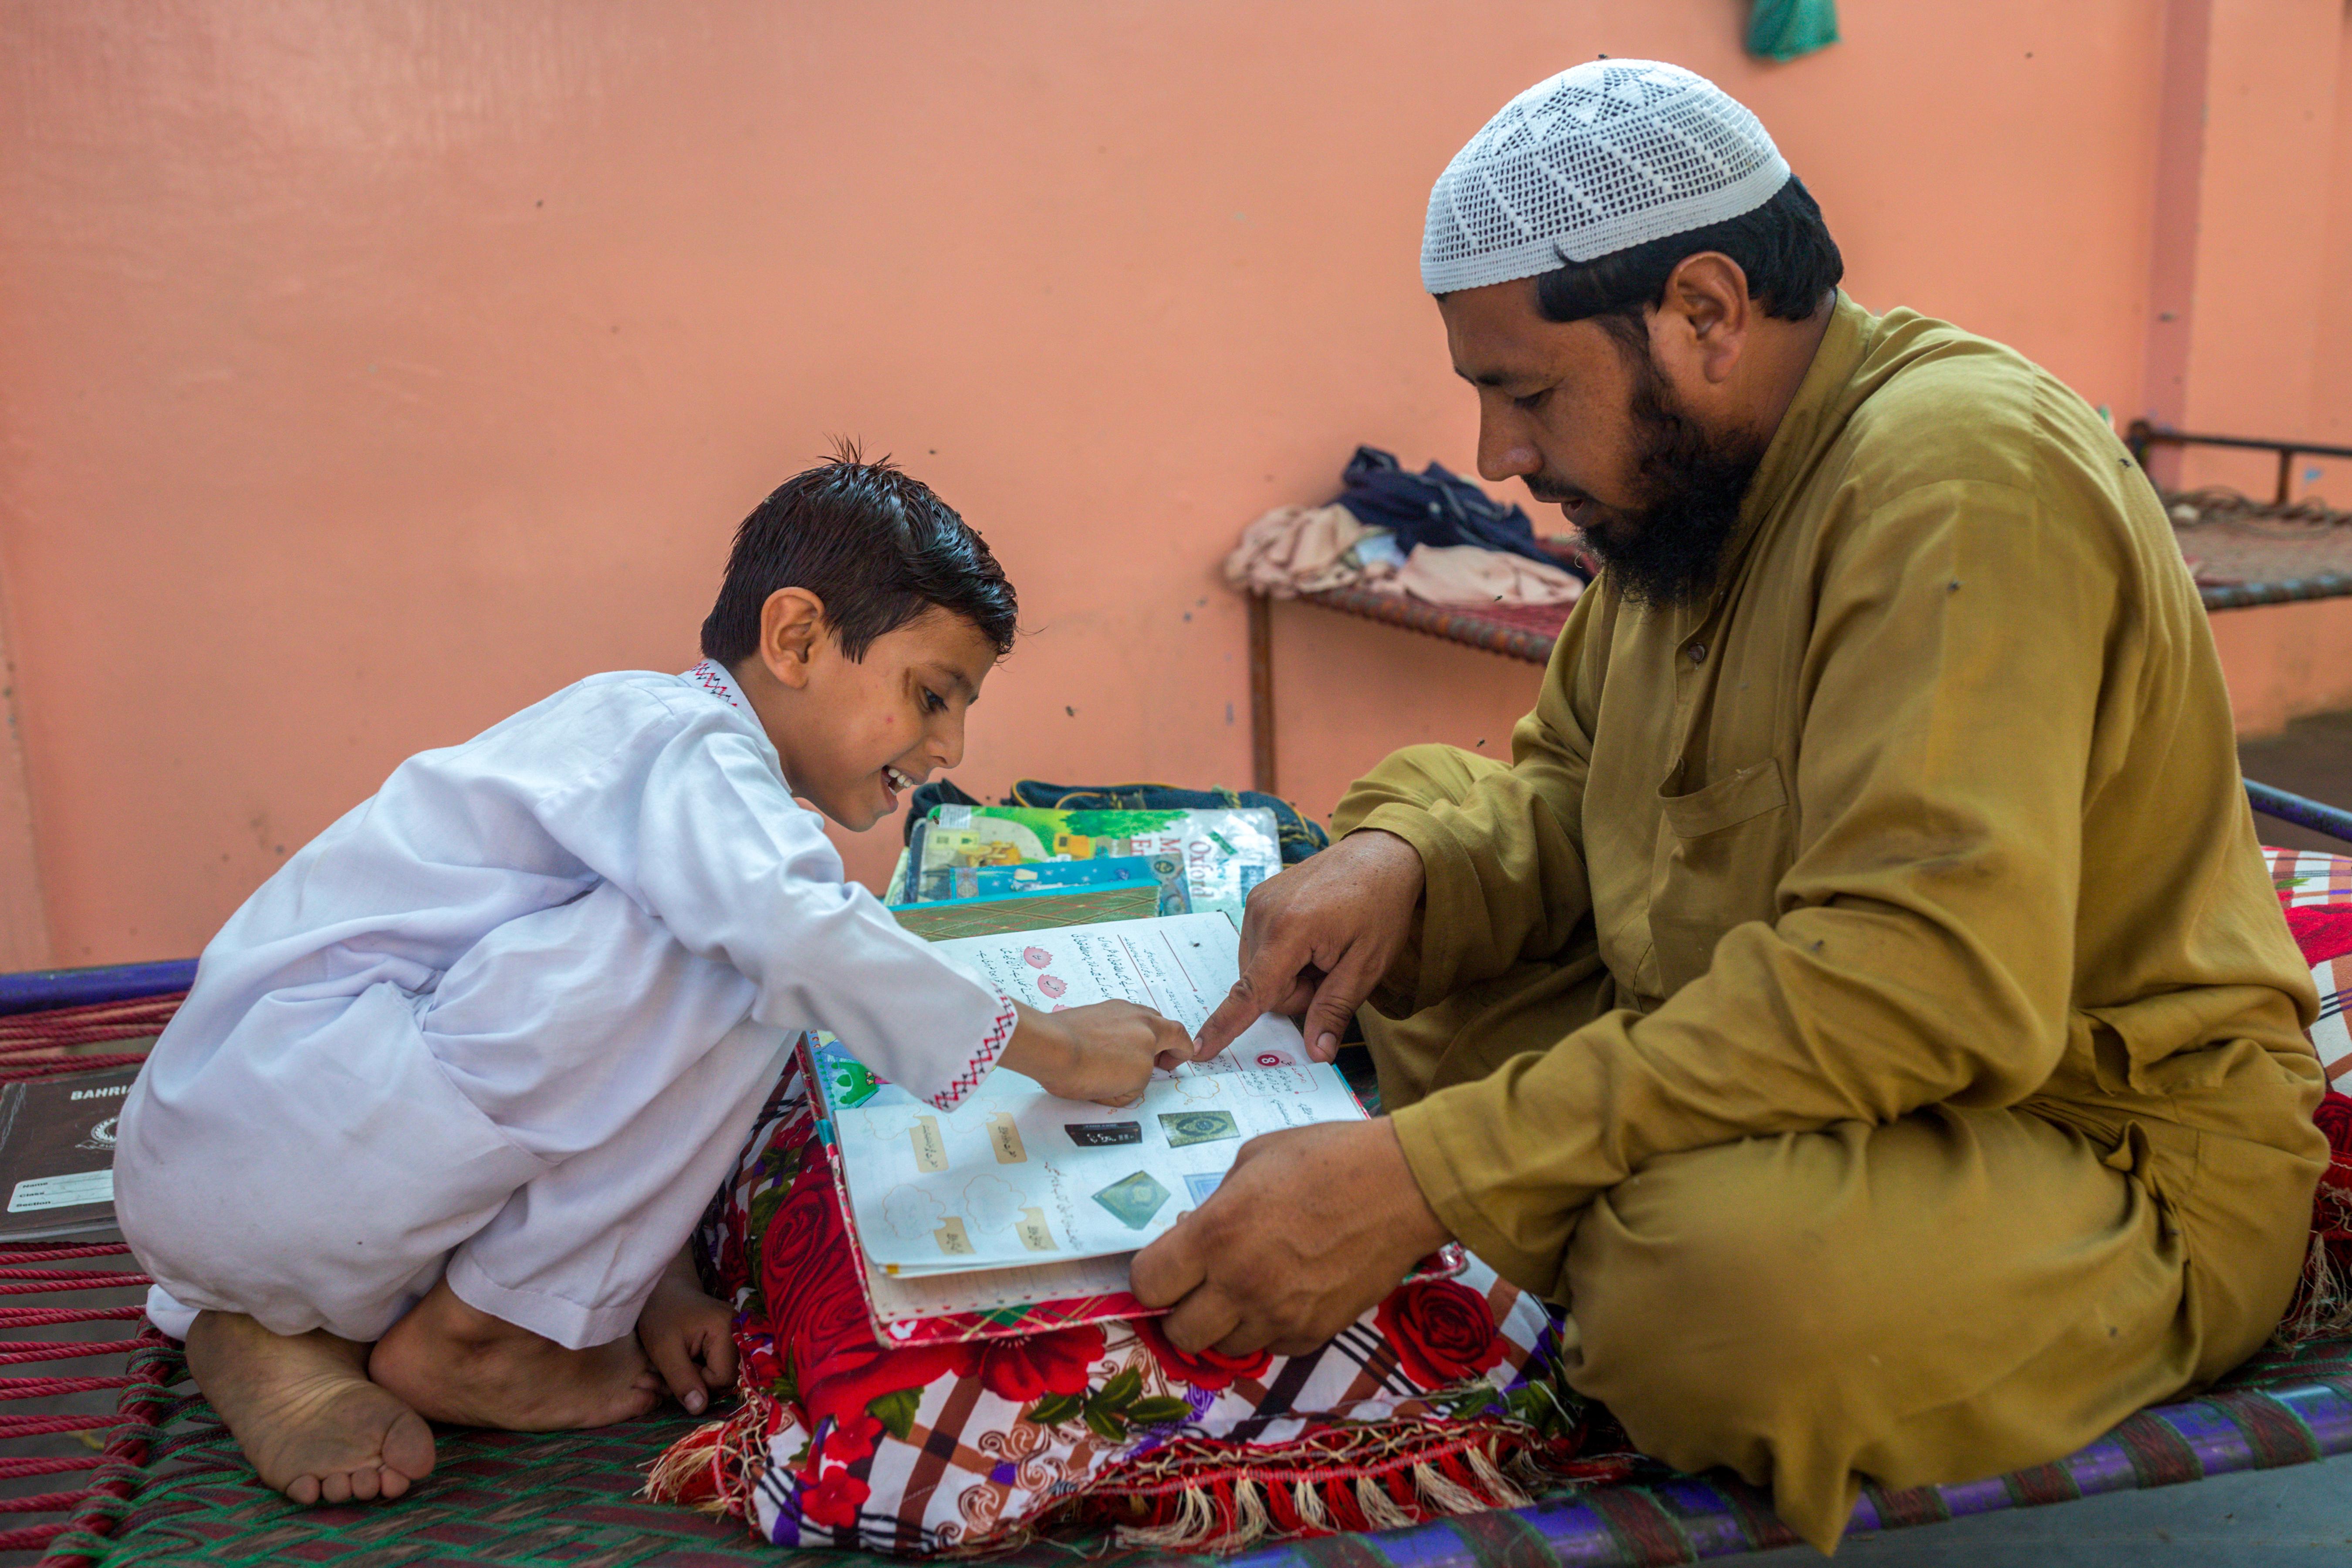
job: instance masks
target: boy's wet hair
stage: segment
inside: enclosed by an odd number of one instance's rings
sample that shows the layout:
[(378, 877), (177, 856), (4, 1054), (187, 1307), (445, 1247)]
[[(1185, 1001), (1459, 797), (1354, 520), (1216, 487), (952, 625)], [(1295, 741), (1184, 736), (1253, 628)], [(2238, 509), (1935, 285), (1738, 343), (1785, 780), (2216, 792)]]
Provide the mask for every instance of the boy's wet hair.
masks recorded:
[(703, 657), (730, 667), (758, 651), (763, 605), (780, 588), (802, 587), (822, 600), (824, 624), (851, 659), (861, 659), (874, 641), (936, 607), (966, 618), (1003, 653), (1009, 651), (1016, 627), (1015, 592), (980, 535), (928, 488), (884, 458), (866, 462), (854, 443), (844, 443), (834, 458), (782, 483), (747, 517), (737, 531), (722, 586), (700, 633)]

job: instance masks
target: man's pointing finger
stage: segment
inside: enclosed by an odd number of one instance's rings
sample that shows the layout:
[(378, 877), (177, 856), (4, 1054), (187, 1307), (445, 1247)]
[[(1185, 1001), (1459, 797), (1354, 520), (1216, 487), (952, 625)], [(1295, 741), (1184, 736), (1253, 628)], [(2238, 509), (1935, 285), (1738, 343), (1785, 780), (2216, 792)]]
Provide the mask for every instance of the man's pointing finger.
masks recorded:
[(1202, 1026), (1197, 1037), (1195, 1059), (1203, 1061), (1215, 1056), (1260, 1017), (1266, 1009), (1251, 992), (1247, 978), (1238, 981), (1226, 997)]

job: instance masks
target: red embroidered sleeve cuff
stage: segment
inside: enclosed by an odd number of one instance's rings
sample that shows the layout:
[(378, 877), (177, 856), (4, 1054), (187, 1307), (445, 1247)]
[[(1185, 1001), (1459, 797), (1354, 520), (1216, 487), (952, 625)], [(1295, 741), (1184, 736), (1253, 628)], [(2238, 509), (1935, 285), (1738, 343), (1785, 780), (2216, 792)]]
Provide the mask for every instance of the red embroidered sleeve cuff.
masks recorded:
[(997, 1013), (963, 1068), (951, 1078), (945, 1089), (929, 1097), (929, 1102), (941, 1110), (951, 1110), (980, 1086), (992, 1069), (998, 1058), (1010, 1043), (1019, 1019), (1014, 1001), (999, 994)]

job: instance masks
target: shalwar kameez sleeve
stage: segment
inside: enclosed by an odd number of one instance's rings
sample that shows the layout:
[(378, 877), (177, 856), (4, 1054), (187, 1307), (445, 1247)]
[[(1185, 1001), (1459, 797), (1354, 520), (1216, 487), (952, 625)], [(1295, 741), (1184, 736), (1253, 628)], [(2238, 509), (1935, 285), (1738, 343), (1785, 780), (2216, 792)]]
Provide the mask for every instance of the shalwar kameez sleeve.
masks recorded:
[(1512, 767), (1482, 776), (1458, 798), (1426, 806), (1386, 798), (1372, 780), (1355, 786), (1334, 813), (1335, 834), (1380, 829), (1405, 839), (1419, 853), (1426, 874), (1423, 901), (1407, 952), (1374, 994), (1374, 1005), (1397, 1016), (1418, 1011), (1463, 988), (1497, 977), (1519, 962), (1554, 958), (1565, 948), (1592, 908), (1583, 844), (1584, 790), (1591, 744), (1588, 718), (1578, 710), (1576, 696), (1596, 648), (1588, 601), (1572, 613), (1559, 640), (1537, 706), (1515, 726)]
[(564, 847), (656, 916), (688, 952), (737, 970), (757, 987), (751, 1018), (775, 1026), (829, 1030), (880, 1076), (941, 1109), (952, 1109), (984, 1079), (1018, 1025), (1013, 1003), (940, 958), (923, 941), (903, 931), (869, 890), (845, 880), (841, 860), (814, 815), (793, 802), (781, 782), (772, 751), (745, 725), (695, 692), (646, 697), (646, 722), (618, 747), (606, 766), (629, 777), (592, 776), (549, 805), (544, 820)]
[[(1395, 1128), (1423, 1194), (1458, 1237), (1523, 1285), (1564, 1292), (1563, 1257), (1580, 1206), (1656, 1156), (1855, 1119), (1881, 1123), (1935, 1102), (2000, 1107), (2021, 1100), (2047, 1079), (2066, 1043), (2084, 785), (2117, 600), (2117, 569), (2090, 529), (2007, 486), (1954, 480), (1886, 498), (1837, 547), (1806, 647), (1810, 704), (1795, 769), (1777, 789), (1752, 781), (1782, 766), (1767, 758), (1730, 792), (1803, 815), (1797, 857), (1777, 883), (1777, 918), (1736, 924), (1706, 952), (1672, 954), (1673, 931), (1654, 932), (1662, 958), (1696, 973), (1648, 1015), (1622, 1007), (1478, 1080), (1444, 1087), (1395, 1113)], [(1566, 787), (1583, 762), (1557, 662), (1512, 770), (1465, 808), (1367, 817), (1415, 841), (1431, 870), (1429, 925), (1464, 928), (1425, 942), (1423, 995), (1457, 977), (1427, 969), (1431, 951), (1458, 972), (1537, 951), (1577, 904), (1549, 910), (1567, 880)], [(1741, 805), (1727, 797), (1720, 814), (1734, 833)]]

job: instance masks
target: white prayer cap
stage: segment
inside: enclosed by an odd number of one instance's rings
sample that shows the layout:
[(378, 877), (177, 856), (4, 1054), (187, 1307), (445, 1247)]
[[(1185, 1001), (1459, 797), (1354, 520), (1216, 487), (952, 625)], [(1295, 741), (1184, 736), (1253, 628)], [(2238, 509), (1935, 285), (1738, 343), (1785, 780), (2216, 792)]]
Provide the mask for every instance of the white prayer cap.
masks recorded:
[(1789, 166), (1755, 115), (1706, 79), (1676, 66), (1646, 60), (1604, 58), (1573, 67), (1513, 98), (1454, 157), (1432, 188), (1421, 265), (1425, 288), (1439, 294), (1528, 277), (1653, 240), (1724, 221), (1759, 207), (1790, 178)]

